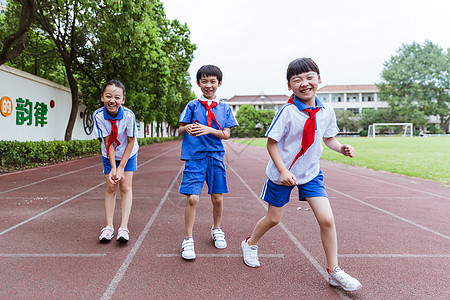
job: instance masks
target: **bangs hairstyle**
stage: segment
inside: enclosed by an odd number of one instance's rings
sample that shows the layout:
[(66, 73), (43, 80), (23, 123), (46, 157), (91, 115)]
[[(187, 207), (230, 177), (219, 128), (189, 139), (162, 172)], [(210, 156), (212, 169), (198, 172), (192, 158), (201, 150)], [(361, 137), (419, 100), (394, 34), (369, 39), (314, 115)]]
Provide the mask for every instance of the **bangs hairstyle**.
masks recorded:
[(102, 91), (102, 95), (104, 93), (107, 86), (111, 85), (121, 88), (123, 90), (123, 94), (125, 97), (125, 88), (123, 84), (118, 80), (112, 79), (114, 80), (109, 80), (108, 83), (107, 81), (103, 87)]
[(287, 72), (287, 81), (289, 81), (292, 77), (300, 74), (303, 73), (312, 72), (310, 71), (316, 72), (319, 76), (320, 74), (319, 69), (316, 63), (310, 58), (300, 58), (291, 62), (288, 67)]
[(198, 71), (196, 77), (197, 81), (199, 82), (202, 77), (204, 77), (215, 76), (219, 82), (219, 84), (222, 80), (222, 72), (217, 66), (211, 65), (203, 65)]

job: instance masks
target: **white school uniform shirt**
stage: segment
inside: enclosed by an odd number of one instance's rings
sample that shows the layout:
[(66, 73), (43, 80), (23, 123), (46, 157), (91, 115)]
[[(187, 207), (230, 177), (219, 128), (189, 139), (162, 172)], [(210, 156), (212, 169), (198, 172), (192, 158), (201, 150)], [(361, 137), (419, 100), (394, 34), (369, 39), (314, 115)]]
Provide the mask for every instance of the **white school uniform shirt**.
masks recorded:
[[(93, 117), (96, 131), (96, 136), (102, 139), (102, 156), (107, 158), (107, 150), (103, 138), (110, 135), (112, 126), (112, 123), (107, 119), (117, 119), (116, 124), (118, 128), (118, 133), (117, 140), (121, 143), (115, 149), (115, 160), (120, 161), (128, 143), (127, 137), (137, 137), (137, 127), (134, 113), (129, 109), (121, 106), (117, 115), (116, 118), (111, 118), (105, 107), (99, 108), (93, 113)], [(137, 153), (139, 148), (137, 140), (136, 138), (130, 156), (131, 157)], [(113, 146), (116, 146), (115, 142)]]
[[(299, 110), (296, 105), (287, 103), (276, 114), (265, 136), (277, 141), (277, 145), (283, 162), (288, 169), (295, 157), (300, 151), (304, 125), (309, 116), (307, 112)], [(316, 120), (316, 129), (314, 142), (303, 155), (299, 157), (292, 167), (290, 171), (296, 176), (298, 185), (304, 184), (310, 181), (318, 175), (320, 170), (320, 166), (319, 161), (323, 150), (322, 137), (333, 137), (337, 135), (339, 131), (336, 122), (335, 114), (333, 109), (329, 104), (323, 103), (316, 97), (317, 107), (322, 107), (315, 116)], [(266, 169), (266, 176), (273, 182), (277, 184), (281, 184), (279, 172), (271, 158)], [(305, 104), (301, 109), (308, 108)]]

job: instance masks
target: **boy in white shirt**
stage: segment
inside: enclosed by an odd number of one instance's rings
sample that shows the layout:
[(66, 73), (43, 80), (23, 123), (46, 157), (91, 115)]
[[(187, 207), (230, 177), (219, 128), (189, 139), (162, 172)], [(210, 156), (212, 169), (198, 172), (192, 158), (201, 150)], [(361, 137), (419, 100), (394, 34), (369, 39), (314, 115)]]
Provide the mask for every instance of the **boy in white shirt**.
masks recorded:
[(334, 111), (330, 105), (322, 103), (316, 96), (316, 92), (321, 81), (319, 70), (314, 61), (309, 58), (301, 58), (291, 62), (287, 71), (288, 88), (293, 91), (293, 95), (275, 116), (273, 121), (266, 134), (268, 138), (267, 148), (271, 158), (266, 169), (267, 180), (264, 185), (261, 198), (268, 203), (268, 210), (265, 216), (259, 220), (254, 229), (251, 236), (246, 238), (241, 244), (245, 264), (251, 267), (260, 267), (257, 251), (259, 241), (265, 233), (280, 222), (284, 205), (288, 203), (292, 189), (297, 185), (300, 200), (307, 200), (319, 224), (322, 242), (328, 266), (329, 282), (332, 286), (341, 287), (347, 291), (353, 291), (362, 287), (359, 281), (346, 273), (338, 267), (337, 252), (337, 238), (334, 218), (323, 181), (323, 174), (320, 169), (319, 160), (323, 150), (322, 141), (331, 149), (351, 158), (355, 155), (355, 149), (350, 145), (342, 145), (335, 137), (339, 132)]

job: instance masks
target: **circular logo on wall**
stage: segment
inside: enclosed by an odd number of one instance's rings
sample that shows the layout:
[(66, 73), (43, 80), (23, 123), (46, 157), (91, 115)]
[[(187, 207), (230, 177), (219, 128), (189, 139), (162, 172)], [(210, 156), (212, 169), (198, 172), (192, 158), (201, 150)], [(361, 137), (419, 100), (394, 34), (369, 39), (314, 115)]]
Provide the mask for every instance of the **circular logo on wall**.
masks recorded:
[(13, 103), (11, 99), (9, 97), (5, 96), (1, 98), (0, 103), (0, 110), (2, 115), (6, 117), (10, 116), (12, 114), (13, 108)]
[(93, 119), (92, 114), (89, 113), (87, 107), (84, 111), (83, 116), (83, 124), (84, 130), (87, 135), (90, 135), (92, 132), (94, 127), (94, 123)]

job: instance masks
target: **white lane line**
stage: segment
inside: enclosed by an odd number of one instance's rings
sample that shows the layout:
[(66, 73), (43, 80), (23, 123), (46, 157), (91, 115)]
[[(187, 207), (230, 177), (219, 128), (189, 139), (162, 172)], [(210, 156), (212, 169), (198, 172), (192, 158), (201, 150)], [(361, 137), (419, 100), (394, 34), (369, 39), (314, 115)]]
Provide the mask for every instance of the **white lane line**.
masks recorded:
[(344, 193), (336, 190), (332, 188), (328, 187), (327, 189), (331, 190), (343, 196), (347, 197), (360, 203), (370, 207), (386, 214), (405, 222), (415, 226), (432, 233), (447, 239), (450, 239), (450, 236), (445, 235), (441, 233), (429, 228), (402, 217), (399, 216), (386, 210), (382, 209), (364, 201), (357, 198)]
[(177, 146), (166, 151), (160, 154), (155, 157), (148, 160), (143, 163), (139, 164), (138, 167), (140, 167), (160, 157), (170, 152), (175, 150), (176, 149), (180, 148), (182, 146), (178, 145), (180, 146)]
[[(450, 197), (425, 191), (418, 189), (413, 188), (399, 184), (398, 184), (383, 180), (374, 178), (368, 176), (362, 175), (352, 172), (346, 171), (339, 169), (327, 166), (327, 168), (331, 169), (345, 173), (350, 174), (353, 176), (356, 176), (375, 181), (394, 186), (399, 187), (410, 190), (415, 192), (419, 192), (425, 194), (445, 199), (450, 199)], [(419, 179), (421, 178), (416, 178)]]
[(133, 247), (124, 261), (109, 285), (107, 289), (102, 296), (101, 299), (111, 299), (118, 285), (122, 279), (130, 264), (143, 242), (153, 223), (160, 211), (163, 205), (167, 199), (169, 194), (176, 182), (184, 167), (181, 167), (174, 179), (172, 181), (170, 185), (150, 219), (141, 233), (138, 238)]
[[(39, 217), (44, 215), (61, 206), (91, 191), (104, 184), (104, 182), (100, 183), (95, 186), (64, 201), (56, 205), (51, 208), (36, 215), (7, 229), (3, 231), (0, 232), (0, 236), (27, 223)], [(85, 168), (79, 170), (66, 173), (65, 174), (52, 177), (42, 180), (37, 182), (13, 189), (11, 190), (14, 190), (28, 186), (48, 180), (53, 178), (57, 178), (65, 175), (77, 172), (81, 170), (83, 170), (96, 166), (93, 166)], [(140, 166), (152, 161), (169, 152), (174, 150), (175, 149), (180, 147), (178, 146), (159, 155), (139, 165)], [(2, 193), (1, 191), (0, 194)]]
[(85, 191), (74, 196), (56, 205), (51, 208), (44, 211), (30, 218), (11, 227), (1, 232), (0, 231), (0, 236), (27, 223), (41, 216), (46, 214), (59, 207), (93, 190), (104, 184), (104, 182), (103, 182), (91, 188), (86, 190)]
[[(196, 254), (196, 257), (216, 258), (218, 257), (229, 258), (241, 257), (244, 255), (240, 254)], [(284, 258), (284, 254), (259, 254), (258, 256), (260, 257), (273, 258)], [(180, 253), (176, 254), (158, 254), (155, 256), (163, 258), (182, 257)]]
[(35, 182), (20, 186), (8, 190), (2, 191), (1, 190), (0, 194), (8, 193), (9, 192), (24, 188), (37, 184), (53, 179), (59, 178), (64, 176), (79, 172), (91, 168), (101, 166), (98, 164), (91, 166), (76, 170), (72, 171), (66, 173), (51, 177), (46, 178)]
[(1, 254), (0, 252), (0, 257), (20, 258), (35, 257), (70, 257), (68, 258), (75, 257), (102, 257), (107, 255), (105, 254), (90, 254), (62, 253), (57, 254), (59, 253), (51, 254), (52, 253), (44, 254), (23, 253), (7, 254)]
[[(279, 225), (297, 247), (306, 257), (323, 277), (328, 282), (328, 275), (324, 268), (321, 265), (308, 251), (298, 240), (292, 233), (284, 224), (283, 222), (279, 222), (278, 226)], [(264, 208), (266, 211), (267, 209), (266, 204), (260, 198), (242, 178), (229, 164), (228, 167), (239, 179), (242, 183), (258, 201)], [(343, 299), (350, 299), (345, 293), (340, 290), (335, 290), (339, 295)]]
[[(399, 187), (417, 192), (418, 192), (430, 195), (437, 197), (446, 199), (450, 199), (450, 197), (445, 196), (413, 188), (399, 184), (394, 183), (387, 181), (363, 175), (358, 174), (353, 172), (346, 171), (329, 166), (325, 166), (328, 168), (333, 170), (342, 172), (356, 176), (375, 181)], [(265, 160), (259, 159), (259, 158), (246, 153), (247, 152), (240, 152), (243, 154), (261, 162), (266, 163), (270, 160)], [(418, 178), (416, 179), (420, 179), (422, 178)]]
[(364, 258), (450, 258), (450, 254), (340, 254), (339, 257)]
[[(8, 190), (2, 191), (0, 191), (0, 194), (2, 194), (10, 192), (24, 188), (37, 184), (50, 180), (58, 178), (75, 173), (86, 170), (91, 168), (96, 167), (102, 166), (102, 164), (95, 164), (95, 165), (79, 169), (62, 174), (56, 176), (50, 177), (34, 182), (24, 185), (13, 188)], [(143, 163), (138, 165), (138, 167), (140, 167), (176, 149), (180, 147), (181, 146), (177, 146), (155, 157), (150, 159)], [(10, 174), (14, 174), (12, 173), (7, 173)]]
[(366, 196), (363, 198), (370, 199), (422, 199), (425, 197), (417, 196), (398, 196), (392, 197), (394, 196), (388, 196), (384, 197), (384, 196), (379, 197), (373, 196)]

